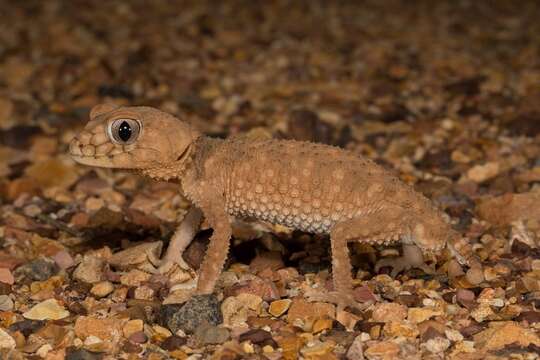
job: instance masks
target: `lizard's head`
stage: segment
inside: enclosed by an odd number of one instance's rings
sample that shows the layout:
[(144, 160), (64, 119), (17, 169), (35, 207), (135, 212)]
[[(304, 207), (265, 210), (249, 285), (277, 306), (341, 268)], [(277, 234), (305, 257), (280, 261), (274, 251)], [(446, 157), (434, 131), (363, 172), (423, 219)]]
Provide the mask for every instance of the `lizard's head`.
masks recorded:
[(190, 146), (199, 135), (190, 125), (166, 113), (150, 107), (119, 107), (109, 104), (102, 104), (94, 107), (90, 113), (90, 120), (80, 134), (73, 139), (70, 144), (70, 154), (76, 162), (86, 165), (101, 167), (145, 170), (168, 167), (182, 160), (185, 155), (189, 152)]

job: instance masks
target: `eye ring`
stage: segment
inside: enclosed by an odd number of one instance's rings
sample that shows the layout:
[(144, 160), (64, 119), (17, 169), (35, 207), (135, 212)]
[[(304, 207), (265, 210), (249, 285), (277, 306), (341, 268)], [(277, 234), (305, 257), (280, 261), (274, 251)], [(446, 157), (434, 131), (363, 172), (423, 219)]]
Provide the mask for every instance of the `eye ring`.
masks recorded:
[(121, 145), (126, 145), (131, 144), (137, 140), (140, 134), (142, 127), (139, 121), (134, 119), (126, 118), (122, 118), (112, 121), (109, 125), (107, 131), (109, 137), (113, 143)]

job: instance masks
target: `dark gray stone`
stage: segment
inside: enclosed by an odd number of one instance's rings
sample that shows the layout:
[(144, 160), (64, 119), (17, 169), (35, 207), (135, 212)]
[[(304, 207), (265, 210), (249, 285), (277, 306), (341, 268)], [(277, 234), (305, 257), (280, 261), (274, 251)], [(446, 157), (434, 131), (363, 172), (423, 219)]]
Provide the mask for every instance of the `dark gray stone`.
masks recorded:
[(59, 270), (59, 268), (55, 261), (51, 259), (46, 257), (42, 257), (34, 260), (17, 268), (14, 273), (14, 276), (17, 282), (22, 280), (37, 281), (44, 281), (57, 274)]
[(206, 323), (212, 325), (216, 325), (222, 323), (222, 318), (219, 301), (213, 294), (208, 295), (200, 295), (194, 296), (183, 305), (165, 305), (161, 307), (159, 315), (159, 321), (162, 325), (168, 327), (174, 334), (180, 329), (187, 333), (193, 333), (201, 324)]

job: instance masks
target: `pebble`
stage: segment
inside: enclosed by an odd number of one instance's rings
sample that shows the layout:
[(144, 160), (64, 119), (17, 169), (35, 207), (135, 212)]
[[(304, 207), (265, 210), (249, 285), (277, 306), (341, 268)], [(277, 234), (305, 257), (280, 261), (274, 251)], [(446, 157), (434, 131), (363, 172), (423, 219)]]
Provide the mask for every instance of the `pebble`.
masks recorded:
[(54, 299), (49, 299), (39, 303), (23, 314), (26, 319), (35, 320), (57, 320), (62, 319), (69, 316), (71, 314)]
[(0, 295), (0, 311), (11, 311), (13, 308), (14, 304), (10, 296), (6, 295)]
[(67, 251), (63, 250), (58, 252), (51, 258), (56, 262), (56, 263), (59, 267), (59, 268), (63, 270), (73, 266), (74, 264), (74, 260), (72, 256)]
[(40, 329), (45, 325), (45, 321), (24, 320), (13, 323), (9, 326), (9, 330), (12, 332), (18, 332), (22, 333), (25, 337), (27, 337), (31, 334), (36, 332)]
[(476, 165), (472, 167), (467, 171), (466, 176), (469, 179), (477, 183), (481, 183), (493, 178), (498, 175), (501, 169), (499, 162), (488, 162), (481, 165)]
[(297, 320), (305, 321), (309, 319), (315, 320), (321, 318), (327, 318), (334, 319), (336, 311), (334, 305), (328, 303), (316, 302), (312, 303), (300, 298), (293, 299), (293, 301), (289, 309), (287, 316), (287, 323), (292, 324)]
[(14, 339), (7, 332), (0, 328), (0, 349), (13, 349), (16, 347), (16, 343)]
[(250, 313), (259, 312), (262, 302), (262, 298), (256, 295), (243, 293), (236, 296), (232, 296), (225, 299), (221, 305), (221, 310), (223, 317), (223, 321), (224, 325), (233, 327), (240, 326), (245, 324)]
[(407, 308), (401, 304), (393, 303), (377, 303), (372, 313), (372, 317), (373, 321), (378, 322), (400, 322), (404, 321), (407, 316)]
[(109, 281), (102, 281), (93, 285), (93, 286), (90, 291), (93, 295), (99, 298), (105, 297), (114, 291), (114, 285)]
[(179, 349), (179, 348), (187, 343), (187, 339), (185, 337), (175, 336), (177, 335), (173, 335), (164, 340), (160, 347), (168, 351), (173, 351)]
[(410, 322), (415, 323), (417, 324), (427, 320), (435, 316), (443, 315), (442, 314), (442, 312), (434, 309), (428, 308), (409, 308), (407, 318)]
[(261, 329), (252, 329), (245, 332), (240, 335), (238, 341), (240, 342), (249, 341), (254, 344), (260, 344), (273, 340), (272, 337), (271, 333), (265, 330)]
[(399, 359), (398, 355), (400, 351), (400, 347), (395, 343), (391, 341), (382, 341), (374, 344), (368, 347), (364, 354), (369, 359)]
[(103, 269), (105, 264), (104, 260), (100, 258), (95, 256), (90, 255), (84, 257), (83, 260), (77, 267), (73, 273), (73, 278), (87, 283), (96, 283), (102, 280), (103, 274)]
[(134, 333), (129, 336), (129, 340), (134, 343), (140, 344), (145, 343), (148, 339), (146, 335), (141, 331), (139, 331)]
[(92, 341), (97, 339), (101, 341), (95, 343), (100, 345), (98, 347), (107, 351), (111, 351), (116, 348), (122, 336), (122, 328), (126, 321), (127, 320), (112, 318), (106, 318), (100, 319), (89, 316), (80, 316), (75, 320), (74, 331), (76, 336), (85, 340), (85, 344), (88, 340), (93, 343)]
[(437, 337), (430, 339), (422, 345), (427, 349), (425, 350), (427, 350), (434, 354), (439, 354), (443, 353), (446, 349), (448, 349), (451, 343), (448, 339), (440, 337)]
[(147, 281), (151, 278), (151, 274), (145, 272), (137, 269), (134, 269), (124, 274), (120, 277), (120, 283), (127, 286), (132, 286), (136, 287), (140, 286), (142, 282), (146, 282)]
[(268, 311), (272, 316), (278, 317), (284, 314), (289, 308), (292, 302), (292, 300), (288, 299), (280, 299), (282, 300), (278, 300), (271, 302)]
[(5, 268), (0, 268), (0, 282), (11, 285), (13, 284), (15, 280), (13, 275), (9, 269)]
[(125, 337), (128, 338), (134, 333), (143, 331), (143, 327), (144, 325), (143, 321), (139, 319), (134, 319), (136, 320), (131, 320), (127, 321), (122, 330)]
[(17, 268), (14, 273), (15, 278), (19, 281), (23, 279), (34, 281), (44, 281), (48, 279), (52, 276), (58, 273), (59, 268), (55, 261), (50, 258), (43, 257), (32, 261)]
[(165, 326), (175, 333), (180, 329), (187, 333), (192, 333), (196, 330), (198, 326), (205, 322), (212, 325), (216, 325), (222, 322), (222, 317), (218, 300), (213, 293), (209, 295), (197, 295), (188, 300), (184, 305), (165, 305), (161, 307), (159, 317), (161, 320), (161, 325)]
[(465, 289), (458, 289), (456, 293), (456, 301), (463, 306), (469, 309), (476, 305), (474, 293), (472, 291)]
[(364, 342), (361, 335), (356, 336), (356, 337), (351, 345), (347, 351), (346, 355), (346, 359), (349, 360), (363, 360), (365, 359), (363, 351), (363, 342)]
[(77, 349), (73, 347), (67, 349), (65, 360), (98, 360), (102, 358), (102, 355), (97, 353), (93, 353), (83, 349)]
[(197, 342), (203, 345), (214, 344), (220, 344), (226, 342), (230, 337), (230, 333), (228, 329), (204, 323), (197, 327), (194, 333)]
[(477, 348), (486, 351), (498, 350), (503, 348), (507, 345), (515, 343), (520, 346), (526, 347), (532, 344), (536, 346), (540, 346), (540, 339), (538, 335), (531, 330), (523, 328), (514, 322), (508, 321), (506, 322), (491, 322), (488, 329), (486, 329), (474, 335), (473, 337)]

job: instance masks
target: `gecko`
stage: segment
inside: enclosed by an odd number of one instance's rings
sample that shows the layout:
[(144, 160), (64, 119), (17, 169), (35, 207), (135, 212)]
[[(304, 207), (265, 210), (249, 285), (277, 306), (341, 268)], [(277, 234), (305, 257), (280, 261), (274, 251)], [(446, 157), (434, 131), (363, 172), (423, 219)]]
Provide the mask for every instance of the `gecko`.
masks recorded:
[(206, 136), (188, 123), (155, 108), (141, 106), (121, 107), (110, 104), (99, 104), (90, 109), (90, 119), (80, 134), (70, 142), (69, 153), (77, 163), (98, 167), (134, 170), (153, 179), (178, 182), (192, 206), (172, 237), (161, 264), (164, 268), (175, 263), (183, 265), (182, 254), (199, 229), (203, 216), (213, 231), (200, 268), (194, 294), (211, 294), (227, 258), (232, 233), (231, 220), (248, 217), (315, 234), (326, 234), (330, 236), (333, 290), (320, 297), (342, 309), (348, 306), (362, 308), (354, 299), (352, 270), (348, 244), (356, 241), (376, 245), (402, 244), (402, 257), (384, 258), (378, 261), (374, 270), (391, 265), (394, 275), (413, 266), (430, 272), (423, 255), (437, 254), (447, 247), (460, 264), (470, 267), (467, 273), (482, 274), (481, 263), (467, 240), (450, 226), (447, 215), (428, 199), (372, 160), (341, 148), (322, 144), (290, 140), (254, 139), (242, 135), (223, 139)]

